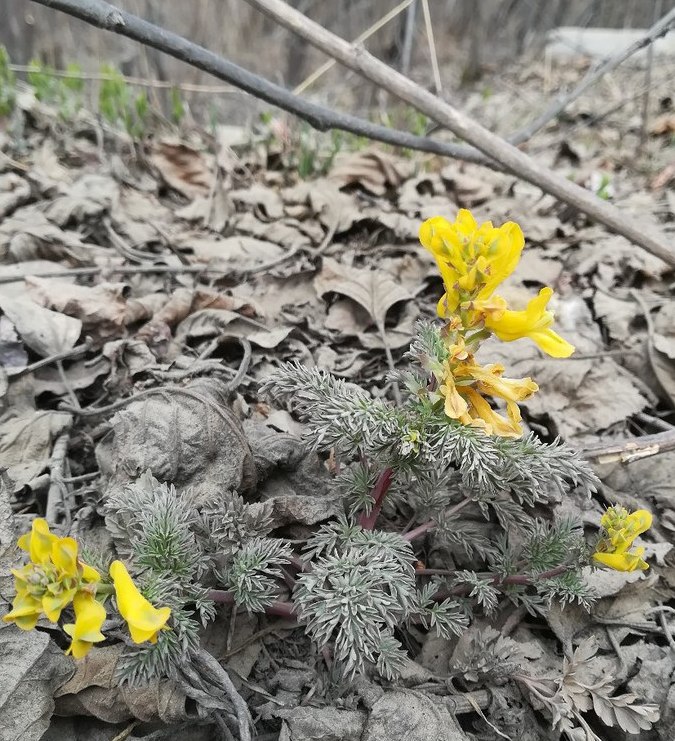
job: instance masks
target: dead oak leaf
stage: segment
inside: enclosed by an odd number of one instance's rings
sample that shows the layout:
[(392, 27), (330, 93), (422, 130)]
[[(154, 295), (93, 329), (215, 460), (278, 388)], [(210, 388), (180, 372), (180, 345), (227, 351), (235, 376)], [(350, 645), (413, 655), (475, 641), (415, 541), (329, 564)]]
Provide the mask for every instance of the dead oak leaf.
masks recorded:
[(199, 196), (206, 196), (210, 191), (213, 180), (210, 164), (204, 154), (193, 148), (183, 143), (175, 143), (167, 141), (157, 142), (149, 158), (168, 185), (191, 200)]
[(366, 310), (380, 332), (384, 333), (385, 321), (389, 310), (397, 303), (410, 300), (412, 296), (407, 290), (397, 283), (386, 273), (380, 270), (360, 269), (344, 265), (330, 258), (324, 258), (322, 270), (315, 278), (314, 285), (317, 294), (322, 297), (329, 293), (335, 293), (348, 297)]
[(15, 327), (17, 333), (28, 347), (42, 357), (47, 357), (73, 348), (82, 330), (82, 324), (81, 320), (42, 307), (28, 298), (0, 293), (0, 308)]
[(27, 277), (25, 281), (29, 294), (36, 302), (45, 307), (80, 320), (84, 331), (100, 340), (112, 339), (118, 336), (124, 323), (126, 311), (126, 295), (129, 287), (122, 283), (101, 283), (94, 286), (85, 286), (53, 278)]

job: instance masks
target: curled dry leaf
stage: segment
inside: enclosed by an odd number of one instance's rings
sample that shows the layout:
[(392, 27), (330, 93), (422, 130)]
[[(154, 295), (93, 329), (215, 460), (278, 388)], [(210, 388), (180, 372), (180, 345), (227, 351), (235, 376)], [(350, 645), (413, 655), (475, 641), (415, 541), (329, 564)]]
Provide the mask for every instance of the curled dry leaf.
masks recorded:
[(207, 501), (219, 492), (231, 490), (245, 491), (255, 483), (255, 473), (251, 452), (239, 422), (229, 408), (227, 387), (215, 379), (194, 382), (186, 387), (163, 387), (133, 402), (115, 414), (111, 421), (112, 432), (98, 444), (96, 454), (100, 469), (107, 482), (107, 489), (118, 489), (135, 480), (148, 469), (161, 481), (170, 481), (180, 490), (189, 489), (195, 503)]
[(5, 315), (0, 316), (0, 366), (10, 375), (23, 369), (28, 363), (28, 357), (22, 342), (20, 340), (12, 323)]
[(222, 264), (233, 267), (239, 270), (247, 270), (274, 260), (284, 255), (286, 251), (278, 245), (272, 242), (248, 236), (238, 235), (219, 240), (208, 237), (201, 237), (186, 240), (183, 245), (193, 252), (195, 261), (207, 263), (212, 267), (216, 267)]
[(25, 345), (42, 357), (46, 357), (72, 349), (76, 343), (82, 331), (82, 322), (78, 319), (44, 308), (27, 298), (13, 295), (7, 295), (0, 291), (0, 307), (7, 317), (13, 324)]
[(53, 442), (72, 422), (71, 415), (63, 412), (22, 409), (11, 408), (0, 420), (0, 459), (7, 472), (18, 488), (32, 480), (48, 466)]
[(101, 283), (94, 286), (84, 286), (57, 279), (30, 277), (25, 280), (28, 292), (35, 301), (43, 306), (80, 320), (85, 333), (100, 342), (119, 336), (125, 321), (126, 311), (126, 296), (129, 289), (127, 285), (122, 283)]
[(190, 714), (185, 693), (172, 680), (155, 680), (141, 687), (120, 686), (116, 678), (117, 665), (124, 648), (123, 644), (98, 648), (76, 663), (74, 675), (55, 691), (56, 712), (62, 716), (83, 715), (92, 716), (110, 723), (119, 723), (133, 719), (149, 722), (158, 721), (173, 723), (199, 717), (196, 713)]
[(31, 188), (28, 181), (12, 172), (0, 175), (0, 219), (4, 219), (20, 206), (30, 201), (31, 195)]
[(662, 306), (653, 319), (653, 334), (651, 338), (651, 344), (649, 357), (653, 370), (657, 377), (665, 399), (671, 406), (675, 406), (675, 302), (671, 301)]
[(38, 631), (24, 632), (13, 625), (0, 622), (0, 715), (0, 740), (5, 741), (38, 741), (48, 728), (54, 708), (53, 692), (72, 674), (73, 664), (51, 640), (48, 633)]
[(0, 256), (7, 256), (16, 262), (40, 259), (49, 260), (65, 259), (77, 265), (91, 265), (98, 254), (108, 255), (107, 250), (83, 242), (74, 231), (65, 230), (50, 222), (38, 207), (31, 205), (19, 209), (10, 217), (0, 221)]
[(293, 328), (288, 326), (269, 329), (238, 314), (224, 309), (204, 309), (194, 313), (183, 321), (176, 332), (176, 341), (182, 343), (190, 340), (205, 339), (227, 336), (242, 337), (257, 346), (269, 349), (276, 347), (289, 335)]
[(160, 141), (154, 146), (149, 159), (157, 169), (167, 184), (183, 195), (190, 199), (208, 195), (213, 183), (213, 176), (210, 163), (204, 154), (186, 144), (167, 141)]
[(254, 207), (257, 214), (261, 219), (269, 221), (281, 219), (284, 215), (284, 208), (282, 200), (277, 191), (259, 184), (254, 184), (244, 189), (234, 190), (229, 193), (230, 197), (234, 202)]
[[(159, 340), (169, 340), (173, 329), (192, 314), (207, 309), (224, 311), (236, 318), (240, 316), (253, 316), (256, 312), (252, 304), (243, 299), (206, 289), (198, 289), (194, 291), (184, 288), (180, 288), (175, 290), (166, 302), (156, 310), (151, 320), (137, 331), (136, 338), (151, 345), (157, 344)], [(141, 313), (140, 307), (134, 307), (134, 317)]]
[(80, 223), (89, 219), (100, 219), (114, 207), (119, 198), (119, 186), (112, 177), (94, 174), (87, 174), (68, 187), (67, 192), (52, 201), (47, 208), (46, 215), (50, 221), (62, 227), (72, 221)]
[(362, 152), (338, 154), (328, 176), (332, 180), (342, 187), (353, 184), (359, 184), (366, 190), (376, 195), (384, 195), (388, 188), (396, 188), (412, 173), (411, 163), (373, 148)]

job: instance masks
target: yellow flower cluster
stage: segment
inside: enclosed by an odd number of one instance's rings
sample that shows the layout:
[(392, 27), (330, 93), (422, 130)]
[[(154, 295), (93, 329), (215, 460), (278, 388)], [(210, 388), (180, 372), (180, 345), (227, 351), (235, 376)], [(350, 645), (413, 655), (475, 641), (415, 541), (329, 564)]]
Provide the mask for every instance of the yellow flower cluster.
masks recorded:
[[(539, 388), (530, 378), (512, 379), (503, 378), (504, 368), (497, 364), (480, 366), (473, 357), (481, 342), (493, 335), (506, 342), (529, 337), (545, 352), (554, 357), (569, 357), (575, 348), (552, 330), (553, 314), (546, 308), (553, 292), (547, 286), (521, 311), (509, 309), (506, 300), (495, 293), (496, 288), (516, 269), (524, 246), (524, 238), (520, 227), (511, 221), (495, 228), (490, 221), (478, 225), (470, 211), (461, 209), (454, 224), (441, 217), (430, 218), (421, 225), (419, 234), (422, 245), (430, 251), (435, 259), (444, 282), (445, 292), (437, 307), (439, 316), (447, 321), (444, 338), (448, 355), (442, 367), (434, 370), (440, 395), (444, 397), (444, 406), (447, 416), (462, 423), (482, 428), (487, 434), (514, 437), (522, 436), (521, 418), (518, 402), (527, 399)], [(494, 411), (484, 395), (501, 398), (507, 402), (507, 418)]]
[(642, 546), (631, 550), (634, 540), (652, 526), (652, 514), (646, 510), (638, 510), (631, 513), (623, 507), (617, 506), (608, 509), (601, 519), (603, 532), (593, 557), (596, 562), (614, 570), (629, 572), (639, 569), (646, 570), (649, 565), (642, 559), (645, 550)]
[[(55, 624), (59, 621), (62, 611), (72, 604), (76, 622), (63, 624), (63, 629), (72, 639), (67, 652), (77, 658), (83, 658), (95, 643), (106, 640), (101, 630), (106, 617), (106, 610), (102, 602), (108, 594), (98, 572), (78, 558), (78, 544), (73, 538), (59, 537), (50, 532), (48, 524), (44, 519), (39, 518), (33, 521), (31, 532), (19, 537), (18, 546), (29, 554), (30, 562), (20, 569), (14, 570), (16, 594), (11, 611), (2, 618), (6, 622), (13, 622), (22, 630), (32, 630), (43, 616)], [(169, 607), (156, 609), (143, 597), (133, 582), (122, 562), (114, 561), (110, 568), (119, 612), (128, 623), (132, 639), (136, 643), (147, 641), (156, 642), (159, 630), (164, 629), (170, 615)]]

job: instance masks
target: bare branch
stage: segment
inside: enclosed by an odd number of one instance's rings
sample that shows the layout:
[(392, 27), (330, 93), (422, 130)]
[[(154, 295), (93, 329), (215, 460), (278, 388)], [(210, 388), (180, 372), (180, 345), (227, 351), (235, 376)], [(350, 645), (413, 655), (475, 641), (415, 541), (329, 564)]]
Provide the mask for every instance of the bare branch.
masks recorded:
[(583, 456), (588, 461), (602, 464), (619, 462), (628, 463), (645, 458), (675, 450), (675, 429), (664, 432), (616, 442), (609, 445), (600, 445), (587, 448), (583, 450)]
[(580, 211), (658, 257), (669, 265), (675, 266), (675, 252), (658, 231), (630, 216), (625, 216), (620, 210), (581, 187), (537, 163), (526, 154), (485, 128), (476, 121), (371, 55), (363, 48), (353, 46), (289, 6), (282, 0), (245, 0), (252, 5), (317, 48), (409, 104), (447, 128), (460, 138), (473, 145), (489, 157), (503, 164), (506, 169)]
[(473, 148), (444, 142), (375, 124), (352, 115), (341, 113), (300, 98), (286, 89), (227, 60), (214, 53), (175, 34), (101, 0), (31, 0), (36, 3), (61, 11), (99, 28), (113, 32), (159, 50), (231, 84), (252, 95), (293, 114), (306, 121), (317, 130), (324, 131), (333, 129), (347, 132), (391, 145), (481, 164), (497, 170), (502, 170), (501, 165), (492, 161)]

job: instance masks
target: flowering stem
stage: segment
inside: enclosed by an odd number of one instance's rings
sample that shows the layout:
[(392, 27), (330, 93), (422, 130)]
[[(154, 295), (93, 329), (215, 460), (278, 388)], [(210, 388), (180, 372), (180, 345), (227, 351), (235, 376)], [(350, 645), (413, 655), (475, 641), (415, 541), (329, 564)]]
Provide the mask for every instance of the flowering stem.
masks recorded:
[[(289, 602), (275, 601), (270, 604), (265, 606), (264, 611), (267, 614), (285, 618), (291, 620), (297, 620), (297, 616), (295, 613), (295, 605)], [(235, 605), (235, 600), (234, 595), (231, 591), (217, 590), (213, 589), (208, 591), (207, 598), (216, 603), (230, 605)]]
[[(409, 542), (419, 537), (436, 528), (437, 524), (435, 521), (431, 520), (401, 535), (407, 542)], [(466, 498), (445, 512), (445, 517), (450, 516), (458, 512), (472, 502), (472, 499)]]
[(365, 530), (373, 530), (378, 517), (381, 511), (385, 497), (390, 487), (393, 476), (393, 469), (387, 466), (380, 474), (371, 494), (374, 500), (374, 504), (372, 510), (368, 515), (362, 514), (359, 520), (359, 525)]

